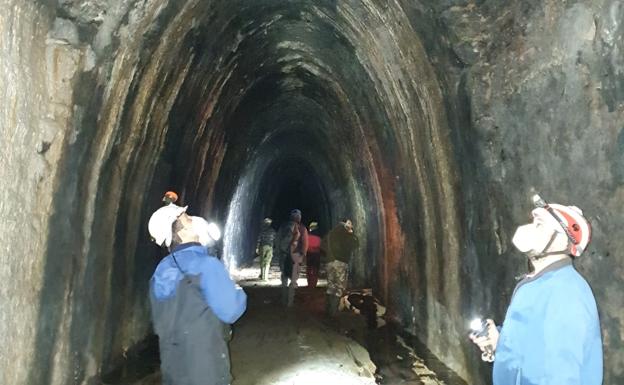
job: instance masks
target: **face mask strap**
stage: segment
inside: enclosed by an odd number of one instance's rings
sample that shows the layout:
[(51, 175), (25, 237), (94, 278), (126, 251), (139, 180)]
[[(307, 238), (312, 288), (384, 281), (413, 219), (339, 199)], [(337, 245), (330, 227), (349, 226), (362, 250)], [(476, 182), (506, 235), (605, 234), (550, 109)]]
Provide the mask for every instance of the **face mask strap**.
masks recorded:
[(569, 254), (569, 250), (568, 249), (564, 250), (547, 252), (546, 251), (552, 244), (556, 238), (557, 236), (557, 231), (553, 231), (553, 233), (549, 241), (544, 248), (541, 253), (537, 254), (538, 255), (531, 256), (531, 259), (536, 260), (552, 255)]

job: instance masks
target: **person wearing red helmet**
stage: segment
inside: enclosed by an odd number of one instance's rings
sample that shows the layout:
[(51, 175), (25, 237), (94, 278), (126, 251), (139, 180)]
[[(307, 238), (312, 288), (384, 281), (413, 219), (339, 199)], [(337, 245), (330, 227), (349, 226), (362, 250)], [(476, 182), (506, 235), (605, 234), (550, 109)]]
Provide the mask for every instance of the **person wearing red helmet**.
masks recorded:
[(176, 203), (178, 199), (178, 196), (176, 192), (172, 191), (167, 191), (164, 195), (162, 199), (166, 206), (167, 205), (174, 203)]
[(511, 241), (517, 249), (527, 255), (533, 267), (533, 271), (525, 276), (516, 286), (500, 332), (491, 319), (487, 319), (487, 334), (472, 334), (470, 339), (494, 360), (493, 373), (493, 385), (521, 384), (532, 385), (598, 385), (602, 383), (603, 367), (600, 325), (595, 299), (589, 285), (573, 266), (572, 259), (581, 256), (586, 249), (591, 237), (591, 226), (578, 207), (545, 203), (539, 196), (535, 195), (534, 202), (536, 207), (532, 212), (533, 222), (518, 227)]

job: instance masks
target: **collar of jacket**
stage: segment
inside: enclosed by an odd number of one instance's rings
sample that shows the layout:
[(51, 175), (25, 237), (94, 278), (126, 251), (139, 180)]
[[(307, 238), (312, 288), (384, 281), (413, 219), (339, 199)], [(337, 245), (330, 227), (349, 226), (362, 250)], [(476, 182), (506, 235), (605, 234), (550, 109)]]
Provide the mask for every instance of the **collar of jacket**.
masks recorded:
[(187, 248), (195, 246), (203, 246), (198, 242), (190, 242), (186, 243), (180, 244), (174, 247), (171, 251), (172, 252), (170, 253), (179, 252)]
[(520, 287), (523, 285), (538, 279), (546, 273), (558, 270), (562, 268), (573, 264), (571, 259), (572, 258), (568, 257), (561, 260), (555, 262), (549, 265), (542, 270), (538, 273), (533, 276), (527, 276), (526, 274), (516, 286), (512, 295), (512, 298)]

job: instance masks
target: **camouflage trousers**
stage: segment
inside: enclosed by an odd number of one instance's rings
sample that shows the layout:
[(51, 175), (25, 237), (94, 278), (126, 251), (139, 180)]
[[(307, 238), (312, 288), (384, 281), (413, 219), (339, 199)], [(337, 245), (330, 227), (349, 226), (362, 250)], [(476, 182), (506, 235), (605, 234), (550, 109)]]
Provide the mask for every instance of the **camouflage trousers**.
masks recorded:
[(261, 275), (262, 280), (267, 280), (272, 258), (273, 258), (273, 247), (270, 245), (261, 245), (260, 255)]
[(331, 262), (327, 263), (326, 267), (327, 275), (327, 287), (326, 294), (335, 296), (340, 297), (346, 292), (348, 279), (348, 264), (336, 260)]

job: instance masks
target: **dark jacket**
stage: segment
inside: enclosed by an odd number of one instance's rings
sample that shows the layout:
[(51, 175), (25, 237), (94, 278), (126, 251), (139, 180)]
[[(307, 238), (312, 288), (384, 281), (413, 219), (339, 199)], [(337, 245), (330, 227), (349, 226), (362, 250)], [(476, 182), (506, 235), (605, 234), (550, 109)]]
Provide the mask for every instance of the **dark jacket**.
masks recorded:
[(230, 278), (222, 263), (214, 257), (208, 255), (201, 245), (192, 243), (179, 246), (160, 262), (150, 282), (150, 296), (154, 329), (159, 338), (163, 385), (225, 385), (231, 383), (229, 355), (227, 343), (229, 336), (229, 324), (237, 320), (246, 309), (246, 295)]
[(351, 257), (358, 245), (358, 238), (351, 232), (349, 232), (343, 223), (340, 223), (332, 229), (323, 239), (321, 244), (322, 254), (324, 258), (324, 262), (330, 262), (337, 260), (348, 264)]
[(258, 238), (258, 246), (262, 246), (267, 245), (273, 247), (276, 235), (276, 231), (268, 224), (263, 224), (262, 227), (260, 234)]
[[(308, 248), (308, 235), (307, 228), (302, 224), (292, 221), (290, 221), (283, 224), (277, 233), (276, 244), (278, 252), (285, 254), (290, 254), (291, 251), (300, 253), (306, 256)], [(294, 242), (297, 242), (295, 250), (290, 250)], [(295, 226), (298, 229), (299, 235), (298, 239), (296, 236), (297, 230), (296, 232)]]

